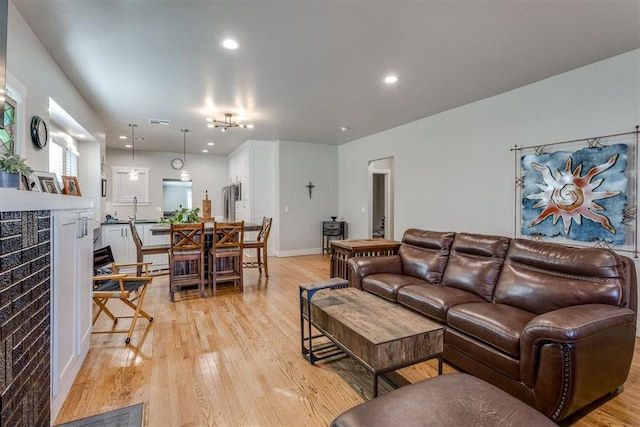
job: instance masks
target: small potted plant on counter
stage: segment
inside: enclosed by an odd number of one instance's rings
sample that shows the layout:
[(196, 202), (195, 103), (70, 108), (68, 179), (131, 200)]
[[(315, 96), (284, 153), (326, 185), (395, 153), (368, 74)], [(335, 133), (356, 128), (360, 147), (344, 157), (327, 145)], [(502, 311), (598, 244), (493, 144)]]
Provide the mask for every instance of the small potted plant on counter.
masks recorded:
[(20, 175), (28, 176), (34, 172), (26, 163), (26, 160), (19, 155), (6, 153), (1, 155), (0, 156), (0, 188), (20, 188)]
[(170, 223), (199, 223), (199, 216), (200, 208), (191, 208), (193, 209), (186, 208), (180, 205), (178, 210), (176, 210), (172, 216), (166, 220), (161, 220), (161, 222)]

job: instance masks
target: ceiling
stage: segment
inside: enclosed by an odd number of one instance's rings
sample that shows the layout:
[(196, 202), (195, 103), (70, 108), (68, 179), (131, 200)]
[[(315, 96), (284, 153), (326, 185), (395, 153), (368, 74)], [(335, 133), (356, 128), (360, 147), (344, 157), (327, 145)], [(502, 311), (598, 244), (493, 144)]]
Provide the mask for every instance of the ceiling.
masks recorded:
[[(497, 94), (640, 47), (640, 0), (581, 1), (563, 0), (322, 1), (306, 0), (275, 1), (137, 0), (11, 0), (44, 46), (106, 125), (107, 147), (120, 149), (132, 138), (129, 123), (136, 123), (137, 149), (181, 153), (183, 146), (182, 128), (187, 128), (187, 152), (198, 153), (207, 148), (210, 154), (227, 155), (246, 140), (286, 140), (338, 145)], [(255, 128), (224, 131), (207, 128), (206, 117), (223, 120), (225, 112)], [(221, 47), (220, 40), (231, 37), (241, 45), (234, 51)], [(394, 84), (383, 84), (383, 78), (393, 72), (400, 80)], [(149, 124), (150, 119), (171, 120), (171, 125)]]

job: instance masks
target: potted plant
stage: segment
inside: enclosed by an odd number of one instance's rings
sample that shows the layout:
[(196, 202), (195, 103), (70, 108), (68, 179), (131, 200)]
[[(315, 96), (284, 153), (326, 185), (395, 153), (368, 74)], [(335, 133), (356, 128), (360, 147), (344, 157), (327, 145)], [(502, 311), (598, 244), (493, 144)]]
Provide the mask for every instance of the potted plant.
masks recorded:
[(162, 220), (162, 222), (173, 223), (199, 223), (199, 216), (200, 208), (195, 208), (189, 209), (184, 207), (180, 204), (180, 209), (176, 210), (173, 215), (166, 220)]
[(20, 174), (27, 176), (34, 172), (26, 163), (26, 159), (17, 154), (7, 153), (0, 155), (0, 187), (5, 188), (20, 188)]

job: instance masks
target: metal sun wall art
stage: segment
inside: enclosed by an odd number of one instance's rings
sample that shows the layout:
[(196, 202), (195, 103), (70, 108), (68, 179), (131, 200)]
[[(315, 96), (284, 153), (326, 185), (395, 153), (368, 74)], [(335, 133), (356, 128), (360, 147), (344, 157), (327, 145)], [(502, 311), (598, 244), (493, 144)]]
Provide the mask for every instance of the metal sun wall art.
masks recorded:
[(516, 176), (516, 211), (514, 236), (580, 246), (608, 247), (621, 252), (630, 252), (638, 257), (638, 226), (637, 207), (638, 175), (637, 171), (639, 126), (636, 131), (612, 135), (526, 147), (514, 147)]
[(625, 243), (624, 213), (627, 203), (627, 179), (624, 174), (627, 167), (627, 146), (622, 143), (610, 146), (595, 148), (586, 148), (573, 152), (559, 151), (551, 154), (529, 155), (522, 156), (522, 169), (524, 173), (522, 204), (522, 235), (563, 236), (572, 240), (587, 241), (603, 240), (615, 245), (620, 245)]

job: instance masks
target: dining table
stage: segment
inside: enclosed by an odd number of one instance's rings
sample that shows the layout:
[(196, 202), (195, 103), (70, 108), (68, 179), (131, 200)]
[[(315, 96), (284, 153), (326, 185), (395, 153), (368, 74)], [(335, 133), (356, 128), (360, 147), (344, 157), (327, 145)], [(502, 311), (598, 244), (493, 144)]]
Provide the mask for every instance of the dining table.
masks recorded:
[[(170, 223), (159, 223), (150, 227), (150, 231), (152, 235), (168, 235), (170, 232)], [(245, 221), (244, 228), (245, 233), (250, 232), (259, 232), (261, 229), (261, 224), (247, 223)], [(212, 235), (214, 228), (214, 221), (205, 222), (204, 230), (205, 234)], [(228, 222), (227, 220), (222, 222)]]
[[(209, 271), (208, 265), (211, 261), (211, 248), (213, 241), (214, 226), (215, 222), (213, 221), (204, 221), (205, 247), (205, 271)], [(169, 223), (159, 223), (154, 225), (149, 229), (152, 235), (156, 235), (160, 236), (165, 235), (169, 236), (171, 227)], [(245, 233), (250, 232), (259, 232), (263, 228), (261, 224), (246, 223), (245, 221), (244, 228)], [(218, 270), (223, 270), (228, 268), (228, 260), (219, 259), (216, 264)], [(186, 274), (192, 267), (188, 264), (183, 267), (183, 268), (187, 269), (182, 272)], [(211, 278), (207, 278), (209, 283)], [(230, 222), (228, 221), (219, 221), (222, 222)]]

